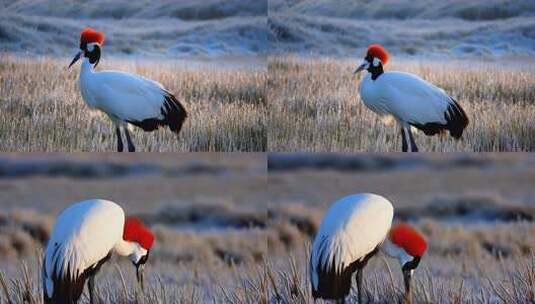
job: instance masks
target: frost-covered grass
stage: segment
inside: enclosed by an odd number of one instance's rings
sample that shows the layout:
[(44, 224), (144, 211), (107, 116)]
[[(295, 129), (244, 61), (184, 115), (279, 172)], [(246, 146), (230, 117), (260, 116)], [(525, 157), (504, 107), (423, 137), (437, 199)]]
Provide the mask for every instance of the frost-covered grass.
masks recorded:
[[(525, 304), (532, 303), (535, 299), (535, 257), (533, 253), (519, 258), (508, 259), (473, 256), (439, 256), (432, 254), (427, 255), (414, 274), (412, 290), (413, 303), (512, 303)], [(307, 261), (308, 255), (277, 256), (268, 269), (269, 289), (269, 297), (281, 303), (328, 303), (321, 300), (314, 302), (311, 295)], [(364, 271), (364, 286), (366, 303), (402, 303), (404, 288), (399, 263), (380, 255), (372, 259)], [(345, 299), (351, 303), (357, 303), (357, 296), (356, 285), (353, 280), (351, 294)]]
[[(160, 82), (182, 102), (189, 114), (179, 138), (166, 128), (149, 133), (133, 127), (133, 140), (139, 151), (264, 151), (267, 145), (265, 69), (261, 60), (256, 62), (256, 68), (239, 67), (221, 68), (216, 64), (207, 63), (195, 68), (186, 68), (180, 62), (166, 61), (141, 61), (108, 58), (104, 55), (97, 69), (115, 69), (136, 73)], [(116, 140), (111, 121), (99, 112), (91, 111), (83, 101), (78, 86), (79, 65), (67, 70), (68, 59), (18, 57), (4, 54), (0, 56), (0, 151), (116, 151)]]
[[(269, 112), (268, 151), (357, 151), (380, 152), (401, 151), (401, 144), (396, 124), (387, 124), (374, 113), (365, 107), (360, 99), (358, 88), (363, 74), (354, 77), (353, 71), (361, 59), (298, 58), (290, 56), (273, 56), (268, 59), (269, 88), (268, 92)], [(472, 60), (450, 61), (427, 61), (396, 59), (395, 55), (385, 70), (398, 70), (414, 73), (442, 88), (457, 100), (465, 110), (470, 121), (461, 141), (456, 141), (448, 136), (427, 137), (421, 132), (416, 132), (415, 140), (422, 151), (535, 151), (535, 125), (532, 119), (535, 115), (535, 72), (533, 61), (476, 61)]]

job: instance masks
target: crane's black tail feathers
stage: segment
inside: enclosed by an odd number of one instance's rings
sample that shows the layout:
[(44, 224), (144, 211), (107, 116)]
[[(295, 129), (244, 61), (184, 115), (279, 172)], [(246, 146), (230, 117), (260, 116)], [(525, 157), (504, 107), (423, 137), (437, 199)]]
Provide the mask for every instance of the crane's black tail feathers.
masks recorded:
[(462, 135), (464, 130), (467, 126), (469, 124), (469, 120), (465, 112), (462, 108), (457, 102), (457, 101), (450, 97), (451, 98), (451, 102), (444, 114), (447, 124), (431, 123), (422, 124), (412, 123), (409, 124), (413, 126), (424, 132), (425, 135), (430, 136), (443, 132), (448, 130), (451, 136), (456, 139), (460, 139)]
[(174, 95), (166, 91), (165, 101), (164, 105), (161, 110), (164, 117), (165, 122), (174, 133), (179, 134), (184, 123), (187, 117), (187, 112), (180, 102), (176, 99)]
[(318, 284), (317, 288), (312, 287), (312, 295), (314, 299), (320, 298), (322, 299), (343, 300), (349, 294), (351, 287), (351, 279), (353, 274), (357, 268), (355, 263), (342, 267), (342, 271), (338, 271), (333, 267), (322, 267), (317, 265)]
[(179, 101), (168, 91), (164, 91), (164, 102), (161, 108), (161, 113), (164, 119), (153, 118), (145, 119), (141, 121), (137, 121), (129, 120), (127, 122), (141, 128), (145, 131), (153, 131), (157, 129), (161, 126), (168, 126), (170, 130), (177, 134), (178, 136), (187, 117), (187, 111)]
[(43, 261), (43, 298), (45, 304), (68, 304), (77, 303), (83, 291), (87, 278), (94, 275), (100, 270), (101, 266), (111, 258), (111, 251), (107, 256), (102, 259), (96, 264), (94, 266), (87, 269), (79, 275), (70, 277), (71, 270), (69, 269), (65, 270), (65, 275), (59, 272), (55, 267), (52, 274), (53, 288), (53, 292), (51, 297), (48, 296), (46, 289), (46, 285), (45, 281), (47, 277), (45, 270), (45, 261)]

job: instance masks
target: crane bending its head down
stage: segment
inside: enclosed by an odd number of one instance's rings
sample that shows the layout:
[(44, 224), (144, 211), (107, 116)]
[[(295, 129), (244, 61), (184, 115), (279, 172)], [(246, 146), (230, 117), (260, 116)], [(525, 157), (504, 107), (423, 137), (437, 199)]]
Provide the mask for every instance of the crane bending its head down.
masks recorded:
[(79, 202), (72, 205), (61, 212), (56, 221), (45, 251), (43, 262), (43, 294), (45, 303), (76, 303), (82, 294), (86, 280), (88, 280), (90, 303), (94, 303), (95, 299), (94, 290), (94, 279), (101, 267), (110, 259), (112, 254), (128, 257), (136, 268), (138, 282), (143, 286), (143, 269), (155, 239), (151, 231), (137, 218), (125, 217), (123, 209), (115, 203), (107, 200), (94, 199)]
[(356, 271), (356, 279), (359, 303), (363, 303), (364, 295), (362, 286), (363, 278), (363, 270), (371, 258), (381, 251), (399, 261), (405, 282), (405, 296), (406, 302), (410, 302), (411, 298), (410, 293), (411, 277), (427, 248), (427, 243), (419, 232), (407, 224), (398, 224), (391, 227), (393, 216), (393, 205), (385, 198), (376, 194), (362, 193), (343, 197), (330, 206), (322, 220), (318, 231), (314, 239), (310, 260), (310, 277), (313, 297), (344, 302), (351, 289), (351, 282), (352, 276)]

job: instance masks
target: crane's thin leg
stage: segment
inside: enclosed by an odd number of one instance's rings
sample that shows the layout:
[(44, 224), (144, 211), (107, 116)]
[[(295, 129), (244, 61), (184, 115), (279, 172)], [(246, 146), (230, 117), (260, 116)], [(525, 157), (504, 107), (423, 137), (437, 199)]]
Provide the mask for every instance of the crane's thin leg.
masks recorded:
[(94, 275), (91, 275), (89, 278), (88, 282), (89, 294), (90, 300), (90, 304), (96, 304), (95, 300), (94, 289)]
[(402, 124), (400, 127), (402, 142), (402, 152), (408, 152), (408, 147), (406, 139), (404, 130), (405, 128)]
[(356, 280), (357, 282), (358, 298), (359, 304), (365, 303), (363, 301), (364, 297), (362, 285), (363, 277), (363, 269), (361, 268), (357, 270)]
[(128, 147), (128, 151), (131, 152), (135, 152), (135, 147), (131, 139), (131, 137), (129, 131), (127, 127), (124, 128), (127, 141)]
[(410, 142), (411, 148), (411, 152), (418, 152), (418, 148), (413, 137), (412, 131), (410, 126), (407, 128)]
[(118, 126), (116, 126), (117, 144), (117, 148), (118, 152), (123, 152), (123, 144), (121, 136), (120, 127)]

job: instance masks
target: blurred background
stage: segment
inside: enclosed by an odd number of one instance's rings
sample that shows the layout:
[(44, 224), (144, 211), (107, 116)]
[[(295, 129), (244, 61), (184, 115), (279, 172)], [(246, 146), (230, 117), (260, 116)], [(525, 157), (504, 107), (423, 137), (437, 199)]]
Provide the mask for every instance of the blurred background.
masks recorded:
[[(429, 248), (415, 274), (416, 281), (414, 293), (416, 303), (530, 303), (535, 285), (528, 281), (535, 271), (535, 157), (532, 153), (470, 154), (420, 154), (416, 156), (397, 154), (270, 154), (268, 162), (270, 203), (268, 214), (270, 222), (278, 237), (269, 239), (268, 243), (275, 287), (283, 299), (299, 298), (306, 303), (313, 303), (308, 282), (308, 251), (326, 209), (335, 201), (350, 194), (369, 192), (385, 196), (394, 206), (395, 222), (404, 221), (416, 226), (427, 237)], [(365, 282), (368, 298), (373, 303), (394, 303), (404, 289), (398, 261), (380, 255), (371, 261), (365, 272)], [(288, 269), (289, 275), (279, 275)], [(350, 297), (356, 301), (356, 292)]]
[(478, 0), (474, 1), (452, 0), (423, 0), (419, 1), (403, 0), (361, 0), (357, 1), (345, 0), (338, 1), (326, 0), (271, 0), (269, 8), (269, 31), (270, 49), (275, 53), (283, 53), (290, 52), (304, 55), (309, 54), (337, 56), (361, 56), (367, 46), (372, 43), (382, 43), (395, 57), (468, 58), (533, 57), (535, 53), (535, 2), (528, 0), (511, 1), (495, 0)]
[(267, 0), (231, 0), (227, 1), (211, 0), (204, 1), (182, 0), (166, 0), (154, 1), (140, 0), (98, 1), (66, 0), (8, 1), (2, 0), (0, 4), (0, 51), (5, 51), (31, 55), (35, 54), (53, 56), (73, 56), (77, 50), (80, 31), (88, 25), (106, 34), (104, 54), (125, 57), (135, 57), (140, 55), (144, 57), (177, 58), (193, 57), (212, 58), (224, 56), (236, 57), (257, 56), (265, 53), (267, 45), (266, 19), (267, 9)]
[[(5, 286), (0, 293), (0, 299), (6, 299), (6, 292), (13, 303), (41, 303), (40, 260), (54, 221), (60, 211), (78, 201), (95, 198), (112, 200), (122, 206), (126, 214), (140, 217), (155, 234), (156, 240), (147, 264), (145, 301), (167, 303), (225, 302), (225, 296), (241, 302), (255, 296), (248, 293), (243, 284), (247, 282), (247, 287), (253, 286), (262, 278), (257, 269), (265, 259), (267, 251), (267, 236), (265, 209), (268, 199), (265, 187), (267, 178), (265, 156), (261, 154), (213, 154), (160, 154), (156, 157), (148, 154), (123, 155), (115, 154), (4, 154), (0, 157), (0, 281)], [(115, 256), (102, 269), (96, 280), (100, 298), (106, 303), (132, 303), (133, 299), (141, 300), (136, 290), (135, 271), (128, 259)], [(121, 275), (127, 283), (123, 288)]]

